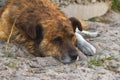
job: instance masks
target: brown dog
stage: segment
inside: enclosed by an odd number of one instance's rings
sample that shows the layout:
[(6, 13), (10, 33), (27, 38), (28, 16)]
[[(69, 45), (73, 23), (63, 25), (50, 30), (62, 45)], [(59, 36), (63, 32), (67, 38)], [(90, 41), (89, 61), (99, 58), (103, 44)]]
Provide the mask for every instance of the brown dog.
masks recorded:
[(73, 18), (68, 19), (64, 14), (65, 13), (61, 12), (59, 8), (54, 4), (48, 0), (8, 0), (7, 4), (3, 7), (0, 13), (0, 38), (6, 40), (7, 40), (11, 32), (12, 33), (11, 40), (11, 41), (15, 41), (24, 45), (27, 47), (29, 52), (37, 56), (52, 56), (64, 63), (68, 63), (72, 61), (75, 61), (79, 53), (80, 52), (76, 46), (76, 37), (74, 32), (77, 26), (80, 29), (78, 30), (82, 30), (80, 22), (77, 19)]

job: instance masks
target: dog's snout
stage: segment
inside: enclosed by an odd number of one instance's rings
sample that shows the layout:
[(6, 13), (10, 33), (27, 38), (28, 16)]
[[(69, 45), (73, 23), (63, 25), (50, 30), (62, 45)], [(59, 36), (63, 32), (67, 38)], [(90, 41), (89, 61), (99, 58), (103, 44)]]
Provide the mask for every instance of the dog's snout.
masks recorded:
[(64, 57), (58, 59), (61, 61), (61, 62), (65, 64), (73, 62), (77, 60), (78, 55), (79, 54), (75, 53), (71, 52), (73, 53), (69, 53), (69, 55), (65, 55)]

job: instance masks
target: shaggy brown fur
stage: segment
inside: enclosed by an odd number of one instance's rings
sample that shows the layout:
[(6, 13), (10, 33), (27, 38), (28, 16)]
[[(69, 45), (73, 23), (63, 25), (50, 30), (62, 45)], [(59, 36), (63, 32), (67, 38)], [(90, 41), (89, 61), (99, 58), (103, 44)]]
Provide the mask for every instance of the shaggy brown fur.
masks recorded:
[[(0, 13), (0, 38), (6, 40), (7, 40), (11, 31), (12, 26), (15, 22), (15, 24), (11, 38), (11, 41), (15, 41), (19, 43), (23, 44), (28, 48), (29, 52), (35, 55), (40, 56), (52, 56), (60, 60), (64, 59), (65, 57), (69, 55), (71, 57), (76, 58), (76, 57), (78, 54), (78, 50), (75, 45), (76, 41), (76, 37), (75, 35), (72, 27), (80, 26), (79, 27), (80, 31), (81, 30), (81, 26), (79, 22), (74, 18), (70, 18), (70, 20), (66, 17), (62, 11), (54, 4), (48, 0), (8, 0), (7, 4), (3, 7)], [(71, 22), (72, 20), (72, 24)]]

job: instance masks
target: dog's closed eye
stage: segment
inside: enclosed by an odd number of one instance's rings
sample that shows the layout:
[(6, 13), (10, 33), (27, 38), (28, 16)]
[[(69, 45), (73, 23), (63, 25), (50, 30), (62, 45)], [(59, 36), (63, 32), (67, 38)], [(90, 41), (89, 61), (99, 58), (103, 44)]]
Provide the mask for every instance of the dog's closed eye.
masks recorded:
[(63, 37), (59, 36), (53, 39), (54, 44), (55, 43), (61, 43), (62, 42), (62, 38)]

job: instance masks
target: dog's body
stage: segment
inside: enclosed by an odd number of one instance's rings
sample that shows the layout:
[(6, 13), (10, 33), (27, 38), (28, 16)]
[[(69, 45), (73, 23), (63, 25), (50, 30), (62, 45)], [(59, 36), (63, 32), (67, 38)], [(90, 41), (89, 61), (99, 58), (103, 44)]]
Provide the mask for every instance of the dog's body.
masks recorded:
[[(79, 21), (73, 18), (70, 19), (65, 16), (63, 12), (61, 12), (59, 8), (48, 0), (8, 0), (7, 4), (3, 7), (0, 13), (0, 38), (4, 40), (7, 40), (9, 36), (10, 38), (10, 40), (13, 41), (20, 43), (26, 46), (27, 47), (29, 52), (37, 56), (52, 56), (56, 58), (62, 62), (65, 63), (72, 62), (70, 61), (76, 60), (77, 57), (79, 53), (80, 53), (78, 48), (77, 47), (79, 47), (79, 44), (76, 48), (76, 44), (77, 42), (75, 41), (81, 42), (81, 39), (76, 40), (76, 36), (74, 32), (76, 27), (78, 27), (80, 31), (81, 29), (82, 31)], [(83, 45), (84, 46), (85, 42)], [(11, 33), (11, 37), (10, 35)]]

